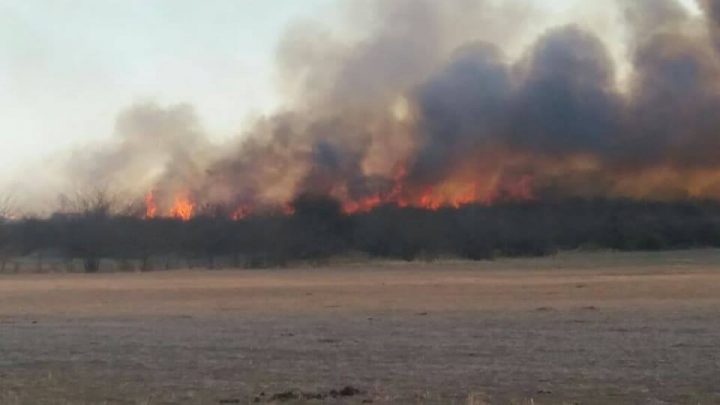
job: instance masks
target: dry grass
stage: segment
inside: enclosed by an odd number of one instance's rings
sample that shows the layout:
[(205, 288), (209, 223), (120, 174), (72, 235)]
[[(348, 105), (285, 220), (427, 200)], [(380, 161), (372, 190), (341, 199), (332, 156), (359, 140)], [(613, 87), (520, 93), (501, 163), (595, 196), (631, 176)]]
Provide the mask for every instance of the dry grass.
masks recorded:
[(334, 398), (327, 396), (324, 401), (335, 403), (425, 403), (486, 404), (720, 403), (717, 377), (720, 373), (720, 322), (716, 322), (720, 307), (720, 256), (716, 250), (656, 254), (569, 254), (553, 258), (482, 263), (358, 264), (319, 269), (101, 274), (15, 275), (0, 278), (0, 404), (32, 403), (87, 404), (247, 403), (293, 389), (309, 393), (326, 393), (350, 385), (362, 389), (362, 395)]

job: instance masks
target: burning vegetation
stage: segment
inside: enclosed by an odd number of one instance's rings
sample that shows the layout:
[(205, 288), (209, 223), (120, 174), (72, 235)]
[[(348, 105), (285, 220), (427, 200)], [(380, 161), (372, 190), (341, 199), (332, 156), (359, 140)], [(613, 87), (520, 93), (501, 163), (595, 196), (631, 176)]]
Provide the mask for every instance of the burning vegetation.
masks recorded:
[(720, 247), (720, 204), (711, 201), (677, 202), (641, 202), (633, 200), (580, 200), (507, 202), (490, 205), (474, 204), (432, 210), (394, 205), (382, 205), (368, 212), (345, 214), (339, 201), (320, 196), (303, 195), (293, 201), (288, 213), (272, 211), (231, 220), (225, 213), (206, 210), (185, 217), (182, 210), (172, 217), (143, 218), (132, 210), (122, 209), (102, 195), (81, 198), (73, 210), (44, 219), (30, 218), (0, 221), (0, 271), (44, 271), (53, 270), (72, 271), (79, 267), (90, 273), (103, 269), (144, 270), (197, 267), (217, 268), (276, 267), (302, 262), (319, 263), (332, 257), (343, 256), (408, 260), (431, 260), (449, 258), (484, 260), (507, 256), (538, 256), (552, 254), (560, 250), (589, 249), (652, 250), (705, 247)]
[[(187, 229), (244, 249), (244, 255), (290, 259), (320, 257), (344, 251), (363, 251), (374, 255), (409, 258), (425, 252), (431, 256), (451, 254), (477, 258), (503, 254), (536, 254), (588, 244), (619, 248), (716, 246), (720, 176), (720, 24), (717, 1), (705, 0), (703, 16), (692, 16), (675, 0), (618, 0), (616, 10), (625, 34), (622, 64), (615, 49), (590, 26), (566, 24), (529, 35), (516, 26), (509, 32), (507, 21), (534, 21), (532, 12), (520, 13), (514, 7), (481, 0), (375, 0), (348, 3), (360, 20), (352, 40), (300, 23), (292, 26), (277, 50), (279, 85), (288, 99), (275, 113), (263, 116), (238, 138), (217, 144), (204, 135), (191, 106), (135, 105), (119, 115), (114, 143), (74, 155), (68, 172), (73, 184), (106, 185), (138, 202), (107, 217), (110, 223), (133, 223), (150, 239), (143, 242), (153, 254), (215, 249), (198, 240), (192, 247), (181, 240)], [(177, 239), (172, 247), (159, 247), (163, 227)], [(563, 211), (580, 213), (578, 230), (567, 222)], [(637, 230), (629, 230), (623, 222), (636, 224)], [(676, 241), (671, 229), (685, 235)], [(549, 228), (557, 228), (557, 235), (548, 236)]]
[(280, 79), (289, 99), (279, 111), (258, 120), (250, 130), (233, 140), (217, 145), (205, 137), (189, 105), (163, 108), (152, 104), (136, 105), (123, 113), (117, 123), (117, 143), (73, 160), (73, 183), (106, 184), (145, 197), (145, 216), (189, 219), (207, 210), (223, 210), (229, 218), (239, 219), (271, 211), (289, 212), (292, 201), (305, 193), (339, 200), (345, 214), (365, 213), (383, 205), (434, 210), (472, 205), (568, 198), (623, 198), (658, 201), (693, 199), (720, 199), (720, 162), (715, 155), (720, 146), (720, 60), (716, 3), (707, 0), (705, 16), (692, 16), (674, 0), (619, 1), (617, 9), (627, 35), (626, 67), (621, 75), (607, 44), (589, 28), (577, 25), (550, 28), (535, 38), (515, 58), (508, 55), (499, 36), (513, 37), (500, 27), (481, 27), (476, 21), (503, 21), (518, 16), (500, 6), (480, 0), (444, 2), (397, 0), (363, 2), (372, 30), (356, 41), (342, 40), (302, 25), (292, 28), (278, 50)]

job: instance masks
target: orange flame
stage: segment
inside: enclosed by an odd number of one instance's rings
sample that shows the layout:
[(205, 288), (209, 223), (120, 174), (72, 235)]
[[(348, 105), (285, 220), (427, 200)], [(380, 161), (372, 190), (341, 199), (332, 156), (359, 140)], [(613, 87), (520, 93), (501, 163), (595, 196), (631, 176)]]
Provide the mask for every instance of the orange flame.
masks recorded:
[(186, 221), (190, 220), (193, 216), (195, 206), (191, 200), (186, 196), (176, 196), (172, 207), (170, 211), (170, 216), (180, 220)]
[[(411, 207), (433, 211), (448, 208), (460, 208), (464, 206), (475, 204), (489, 205), (497, 202), (508, 201), (530, 201), (535, 199), (534, 186), (534, 179), (532, 175), (515, 175), (505, 176), (495, 173), (486, 174), (475, 172), (467, 172), (454, 176), (449, 176), (446, 180), (433, 185), (419, 186), (408, 181), (406, 169), (402, 166), (397, 166), (391, 187), (384, 192), (378, 192), (358, 198), (351, 198), (346, 188), (342, 187), (332, 191), (330, 195), (339, 201), (344, 213), (350, 215), (369, 212), (385, 204), (393, 205), (402, 208)], [(145, 197), (145, 218), (169, 217), (186, 221), (192, 219), (197, 213), (197, 202), (190, 198), (191, 194), (188, 190), (175, 195), (173, 203), (170, 207), (157, 204), (157, 197), (152, 190)], [(251, 202), (243, 202), (228, 208), (227, 214), (230, 219), (239, 221), (264, 212), (281, 212), (286, 215), (294, 214), (292, 203), (288, 202), (265, 206)]]
[(472, 204), (489, 204), (502, 199), (508, 199), (527, 200), (532, 199), (532, 189), (531, 178), (525, 176), (515, 183), (510, 183), (506, 180), (500, 181), (489, 179), (482, 180), (475, 178), (466, 180), (460, 179), (453, 179), (431, 186), (426, 186), (419, 189), (408, 188), (406, 180), (407, 171), (401, 167), (396, 172), (392, 189), (386, 194), (375, 194), (359, 199), (348, 198), (344, 193), (336, 193), (342, 202), (343, 210), (346, 214), (352, 214), (368, 212), (384, 204), (392, 204), (401, 208), (414, 207), (434, 211), (444, 208), (459, 208)]
[(145, 218), (150, 219), (155, 218), (157, 214), (157, 207), (154, 196), (153, 191), (151, 191), (146, 194), (144, 201), (145, 201), (145, 206), (146, 210), (145, 214)]
[(381, 196), (376, 194), (356, 201), (348, 201), (343, 204), (343, 211), (347, 214), (351, 214), (368, 212), (372, 210), (383, 203), (383, 200)]

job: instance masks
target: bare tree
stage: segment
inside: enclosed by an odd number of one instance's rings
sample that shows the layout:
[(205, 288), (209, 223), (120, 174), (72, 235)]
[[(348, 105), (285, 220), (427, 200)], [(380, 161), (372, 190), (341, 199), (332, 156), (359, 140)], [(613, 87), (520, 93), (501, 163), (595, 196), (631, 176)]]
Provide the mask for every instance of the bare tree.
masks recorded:
[(9, 195), (0, 195), (0, 221), (14, 219), (16, 215), (16, 210), (13, 198)]
[(111, 221), (113, 215), (117, 209), (116, 199), (112, 197), (103, 189), (93, 189), (86, 192), (79, 192), (70, 196), (61, 195), (59, 199), (62, 214), (55, 218), (59, 221), (63, 221), (66, 232), (63, 237), (64, 250), (73, 257), (82, 257), (85, 271), (90, 273), (99, 271), (101, 258), (110, 254), (113, 243), (112, 239), (113, 235)]
[(72, 194), (61, 194), (58, 199), (59, 201), (59, 212), (71, 215), (86, 216), (108, 216), (116, 212), (118, 207), (116, 198), (112, 196), (103, 188), (91, 188), (91, 189), (79, 191)]
[(2, 195), (0, 198), (0, 272), (4, 272), (8, 261), (13, 257), (13, 247), (10, 221), (15, 218), (15, 211), (12, 198), (8, 195)]

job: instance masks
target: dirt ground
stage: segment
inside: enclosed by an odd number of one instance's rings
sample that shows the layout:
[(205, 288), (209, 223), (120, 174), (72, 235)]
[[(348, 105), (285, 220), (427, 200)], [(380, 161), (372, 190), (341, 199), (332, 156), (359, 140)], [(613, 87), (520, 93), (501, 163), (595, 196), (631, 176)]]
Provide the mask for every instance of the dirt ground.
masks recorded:
[(265, 403), (616, 404), (720, 404), (720, 252), (711, 250), (648, 254), (572, 253), (551, 258), (472, 263), (378, 263), (276, 270), (214, 271), (184, 271), (85, 275), (79, 274), (0, 275), (0, 404), (232, 404)]

